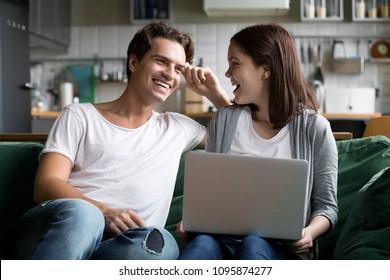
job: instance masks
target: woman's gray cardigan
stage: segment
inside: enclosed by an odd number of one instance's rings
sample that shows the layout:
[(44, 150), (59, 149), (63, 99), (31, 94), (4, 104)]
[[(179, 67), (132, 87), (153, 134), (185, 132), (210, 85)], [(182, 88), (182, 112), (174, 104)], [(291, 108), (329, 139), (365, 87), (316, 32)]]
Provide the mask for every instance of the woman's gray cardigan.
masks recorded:
[[(337, 198), (337, 181), (338, 155), (335, 140), (331, 130), (329, 122), (322, 116), (313, 110), (307, 109), (300, 114), (287, 124), (289, 128), (291, 138), (293, 158), (300, 159), (306, 159), (309, 163), (309, 181), (306, 205), (306, 209), (305, 226), (307, 226), (312, 218), (319, 215), (327, 217), (334, 226), (337, 222), (338, 213)], [(206, 151), (210, 152), (225, 153), (229, 153), (236, 129), (239, 116), (246, 106), (233, 105), (222, 108), (214, 115), (207, 128), (207, 134)], [(303, 258), (315, 258), (317, 253), (315, 249), (314, 254)]]

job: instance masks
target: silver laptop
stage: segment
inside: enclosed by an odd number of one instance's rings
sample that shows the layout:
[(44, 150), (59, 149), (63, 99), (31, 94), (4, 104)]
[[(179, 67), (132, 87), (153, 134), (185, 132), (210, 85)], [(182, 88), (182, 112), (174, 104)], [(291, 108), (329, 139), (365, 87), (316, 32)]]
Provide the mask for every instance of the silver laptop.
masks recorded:
[(185, 161), (183, 211), (183, 229), (189, 232), (201, 232), (219, 234), (248, 235), (253, 234), (268, 238), (295, 240), (299, 240), (304, 226), (305, 208), (305, 199), (307, 194), (308, 176), (308, 164), (306, 160), (266, 158), (261, 157), (221, 154), (195, 151), (186, 153)]

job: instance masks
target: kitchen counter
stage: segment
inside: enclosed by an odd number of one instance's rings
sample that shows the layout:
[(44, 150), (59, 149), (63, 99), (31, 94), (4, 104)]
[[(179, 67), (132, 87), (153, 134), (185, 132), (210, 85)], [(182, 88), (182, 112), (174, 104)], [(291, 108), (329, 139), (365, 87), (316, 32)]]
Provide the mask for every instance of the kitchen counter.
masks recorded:
[(32, 118), (31, 119), (32, 132), (34, 133), (47, 134), (49, 133), (57, 117), (59, 116), (60, 112), (58, 111), (44, 111), (32, 110), (31, 113)]
[[(376, 112), (372, 114), (360, 114), (338, 113), (322, 113), (322, 115), (326, 118), (330, 120), (337, 120), (335, 119), (344, 120), (367, 120), (373, 118), (379, 117), (382, 115), (380, 112)], [(31, 114), (33, 118), (34, 117), (56, 118), (61, 113), (58, 111), (40, 111), (32, 110)], [(191, 118), (196, 119), (210, 119), (213, 115), (214, 114), (210, 112), (207, 112), (203, 113), (196, 113), (184, 114)]]
[(39, 117), (52, 118), (56, 118), (61, 113), (58, 111), (42, 111), (32, 110), (31, 112), (31, 116), (34, 117)]
[(333, 119), (333, 120), (337, 119), (342, 120), (367, 120), (373, 118), (380, 117), (382, 114), (379, 112), (375, 112), (377, 113), (369, 114), (355, 114), (343, 113), (322, 113), (322, 115), (326, 118), (330, 120)]

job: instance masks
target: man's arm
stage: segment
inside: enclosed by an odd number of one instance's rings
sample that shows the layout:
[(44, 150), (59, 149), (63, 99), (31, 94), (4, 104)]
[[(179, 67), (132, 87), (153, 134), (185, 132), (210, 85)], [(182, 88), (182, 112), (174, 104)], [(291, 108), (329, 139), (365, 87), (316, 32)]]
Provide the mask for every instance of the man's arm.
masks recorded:
[(146, 226), (142, 218), (132, 211), (130, 210), (124, 210), (114, 209), (102, 203), (85, 196), (67, 182), (71, 173), (72, 165), (71, 161), (65, 156), (55, 153), (47, 153), (42, 155), (35, 179), (34, 200), (38, 203), (53, 199), (66, 198), (77, 198), (85, 200), (93, 204), (101, 210), (104, 216), (106, 230), (112, 232), (119, 233), (128, 229), (141, 226)]

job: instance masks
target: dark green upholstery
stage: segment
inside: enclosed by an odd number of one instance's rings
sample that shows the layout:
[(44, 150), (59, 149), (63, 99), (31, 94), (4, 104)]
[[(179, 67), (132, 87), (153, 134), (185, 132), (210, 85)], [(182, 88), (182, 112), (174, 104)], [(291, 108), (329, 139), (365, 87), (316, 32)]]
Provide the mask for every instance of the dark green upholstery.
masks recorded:
[(0, 251), (0, 257), (8, 259), (15, 259), (14, 250), (17, 223), (20, 216), (35, 205), (32, 198), (35, 174), (38, 163), (38, 156), (43, 146), (42, 144), (34, 143), (14, 143), (0, 142), (0, 216), (2, 227), (0, 240), (1, 244)]
[(180, 160), (180, 164), (176, 180), (176, 184), (169, 213), (165, 228), (170, 231), (175, 238), (178, 243), (179, 247), (181, 248), (185, 246), (185, 244), (182, 239), (179, 238), (176, 234), (176, 225), (181, 221), (182, 217), (183, 194), (184, 174), (184, 156), (183, 154)]
[[(338, 195), (339, 219), (335, 228), (327, 235), (320, 239), (320, 259), (333, 259), (333, 255), (337, 240), (344, 226), (355, 203), (359, 191), (364, 185), (370, 181), (373, 176), (382, 170), (390, 166), (390, 140), (384, 136), (376, 136), (374, 137), (358, 138), (346, 141), (337, 141), (338, 154), (339, 158), (338, 177)], [(390, 242), (389, 238), (386, 242)], [(390, 189), (390, 185), (387, 187)]]
[(386, 259), (390, 259), (390, 166), (375, 175), (359, 192), (351, 212), (345, 224), (337, 241), (334, 254), (334, 259), (368, 259), (373, 260)]
[[(389, 236), (390, 174), (390, 140), (382, 136), (376, 136), (336, 142), (339, 155), (338, 198), (340, 211), (338, 225), (329, 233), (320, 239), (320, 259), (389, 259), (390, 238), (383, 238)], [(32, 199), (33, 184), (38, 161), (38, 157), (43, 145), (35, 143), (0, 143), (0, 201), (2, 226), (0, 255), (2, 259), (15, 259), (14, 251), (17, 221), (20, 216), (30, 208), (35, 205)], [(166, 227), (176, 237), (175, 231), (176, 225), (181, 219), (182, 210), (184, 171), (184, 157), (182, 157), (177, 177), (176, 185)], [(177, 238), (180, 247), (184, 246), (183, 242)]]

